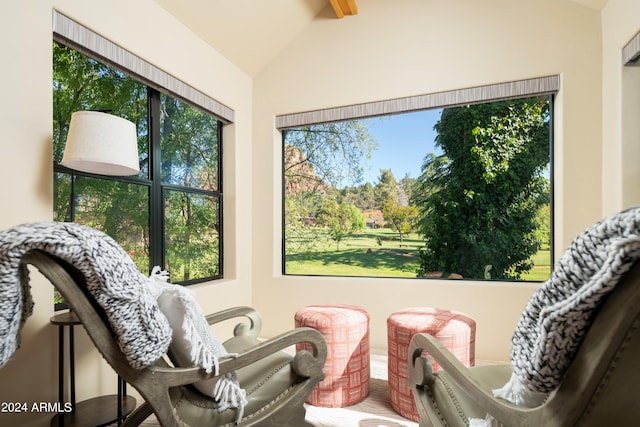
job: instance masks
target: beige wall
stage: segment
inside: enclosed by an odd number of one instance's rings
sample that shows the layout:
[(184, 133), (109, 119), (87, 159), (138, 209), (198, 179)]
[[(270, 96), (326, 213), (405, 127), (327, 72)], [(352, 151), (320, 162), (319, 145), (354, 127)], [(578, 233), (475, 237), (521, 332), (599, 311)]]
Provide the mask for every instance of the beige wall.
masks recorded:
[[(237, 124), (228, 126), (224, 130), (225, 238), (225, 281), (193, 286), (205, 311), (214, 311), (233, 305), (251, 305), (251, 182), (247, 173), (236, 173), (251, 163), (252, 82), (248, 76), (240, 71), (150, 0), (112, 0), (107, 2), (95, 0), (36, 0), (5, 3), (0, 30), (4, 42), (0, 110), (0, 141), (3, 163), (0, 173), (0, 198), (3, 208), (0, 214), (0, 230), (27, 221), (52, 220), (52, 182), (51, 147), (52, 112), (51, 77), (52, 9), (57, 10), (209, 95), (235, 110)], [(0, 402), (57, 402), (57, 330), (48, 323), (53, 313), (53, 291), (51, 285), (34, 273), (32, 293), (35, 301), (35, 310), (22, 331), (22, 346), (0, 372)], [(77, 335), (76, 361), (78, 401), (116, 391), (116, 379), (83, 333)], [(52, 414), (27, 414), (11, 415), (0, 412), (0, 426), (49, 426)]]
[(640, 119), (640, 67), (623, 67), (621, 56), (622, 49), (640, 30), (640, 2), (629, 0), (610, 0), (602, 11), (603, 43), (603, 84), (602, 88), (603, 104), (603, 187), (608, 189), (603, 194), (603, 206), (605, 215), (625, 207), (640, 203)]
[[(404, 280), (282, 277), (280, 273), (281, 199), (280, 168), (280, 136), (273, 126), (274, 115), (560, 73), (563, 85), (556, 104), (556, 200), (557, 252), (561, 252), (576, 234), (597, 218), (640, 200), (636, 156), (638, 138), (627, 117), (638, 112), (636, 102), (624, 89), (636, 87), (638, 69), (622, 70), (619, 51), (640, 28), (640, 6), (636, 0), (610, 0), (602, 14), (569, 2), (550, 0), (523, 1), (499, 0), (443, 2), (370, 0), (359, 2), (360, 14), (337, 21), (326, 10), (253, 81), (165, 13), (153, 0), (49, 0), (8, 2), (0, 20), (5, 59), (1, 82), (0, 125), (3, 166), (0, 170), (0, 194), (4, 209), (0, 214), (0, 230), (27, 221), (52, 219), (51, 138), (51, 10), (56, 9), (236, 110), (236, 124), (225, 128), (225, 281), (194, 287), (205, 312), (243, 303), (255, 305), (265, 317), (265, 336), (291, 329), (293, 312), (306, 304), (336, 302), (360, 304), (372, 314), (372, 345), (386, 346), (386, 318), (393, 310), (419, 304), (463, 310), (478, 320), (477, 357), (506, 360), (509, 341), (515, 323), (534, 286), (514, 284)], [(22, 347), (0, 373), (0, 401), (51, 402), (57, 400), (56, 330), (47, 322), (52, 312), (52, 288), (44, 281), (34, 276), (32, 293), (37, 304), (22, 333)], [(78, 337), (78, 400), (115, 391), (115, 379), (84, 337)], [(0, 415), (0, 425), (48, 426), (51, 414)]]
[(453, 282), (441, 281), (281, 276), (281, 214), (281, 138), (273, 126), (274, 115), (441, 91), (556, 74), (561, 76), (561, 90), (557, 99), (555, 137), (557, 250), (562, 251), (576, 234), (601, 216), (601, 93), (601, 29), (599, 12), (572, 3), (553, 0), (522, 2), (503, 0), (441, 2), (368, 0), (359, 4), (359, 15), (340, 20), (330, 19), (330, 15), (320, 16), (308, 27), (265, 69), (254, 80), (254, 204), (261, 206), (261, 214), (254, 217), (254, 303), (268, 320), (265, 324), (268, 335), (293, 325), (293, 313), (302, 306), (315, 303), (353, 303), (365, 307), (371, 314), (371, 341), (373, 346), (384, 348), (386, 344), (386, 317), (395, 310), (416, 305), (458, 309), (474, 317), (477, 322), (477, 356), (481, 358), (507, 360), (509, 353), (510, 338), (518, 318), (535, 285), (528, 284)]

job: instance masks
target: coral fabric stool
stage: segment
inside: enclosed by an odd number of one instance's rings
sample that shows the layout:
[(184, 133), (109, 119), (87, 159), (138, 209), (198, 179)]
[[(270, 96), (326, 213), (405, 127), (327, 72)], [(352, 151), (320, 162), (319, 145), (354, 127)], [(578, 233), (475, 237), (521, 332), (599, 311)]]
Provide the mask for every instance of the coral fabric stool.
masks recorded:
[[(417, 333), (429, 333), (437, 339), (455, 356), (467, 367), (474, 366), (475, 362), (475, 345), (476, 321), (463, 313), (442, 309), (421, 307), (419, 308), (409, 308), (392, 313), (387, 320), (388, 352), (388, 381), (390, 402), (395, 411), (406, 418), (419, 422), (419, 416), (408, 381), (408, 350), (411, 338)], [(440, 370), (440, 366), (430, 357), (434, 371)]]
[[(316, 305), (306, 307), (296, 312), (295, 317), (295, 327), (310, 327), (319, 331), (325, 338), (327, 345), (327, 358), (323, 370), (325, 377), (312, 392), (307, 401), (310, 405), (326, 407), (342, 407), (355, 404), (365, 399), (369, 393), (370, 360), (369, 347), (369, 314), (362, 308), (351, 305)], [(304, 349), (307, 344), (297, 344), (297, 350)]]

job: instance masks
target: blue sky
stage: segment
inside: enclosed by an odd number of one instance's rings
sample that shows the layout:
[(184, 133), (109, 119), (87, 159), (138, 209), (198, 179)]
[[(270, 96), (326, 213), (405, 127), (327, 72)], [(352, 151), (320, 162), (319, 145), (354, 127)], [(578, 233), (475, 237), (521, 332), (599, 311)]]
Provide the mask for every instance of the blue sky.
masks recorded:
[(379, 148), (372, 153), (372, 158), (367, 160), (365, 167), (364, 182), (377, 183), (380, 175), (380, 169), (391, 169), (396, 180), (400, 180), (407, 174), (413, 178), (417, 178), (425, 155), (432, 152), (438, 154), (442, 152), (434, 146), (434, 140), (436, 133), (433, 129), (435, 123), (439, 120), (442, 109), (431, 110), (394, 115), (369, 120), (369, 131), (379, 144)]

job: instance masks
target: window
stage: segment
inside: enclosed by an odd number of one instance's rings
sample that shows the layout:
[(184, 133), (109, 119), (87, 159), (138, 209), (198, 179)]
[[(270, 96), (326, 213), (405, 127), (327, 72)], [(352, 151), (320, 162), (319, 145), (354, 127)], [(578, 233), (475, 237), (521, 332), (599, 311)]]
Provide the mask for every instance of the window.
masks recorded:
[(282, 116), (276, 119), (283, 136), (283, 274), (396, 277), (449, 278), (543, 281), (549, 278), (552, 258), (552, 121), (553, 93), (557, 92), (558, 79), (543, 79), (399, 100)]
[[(159, 265), (169, 271), (173, 283), (190, 284), (222, 277), (222, 199), (221, 172), (222, 120), (200, 105), (189, 101), (187, 96), (173, 97), (173, 91), (163, 88), (109, 61), (98, 60), (99, 54), (86, 55), (66, 45), (67, 39), (58, 36), (60, 42), (53, 42), (53, 65), (54, 218), (58, 221), (74, 221), (102, 230), (115, 239), (129, 253), (141, 272), (148, 272), (152, 266)], [(137, 125), (140, 172), (137, 176), (127, 177), (102, 176), (71, 170), (60, 165), (71, 114), (79, 110), (100, 110), (125, 118)], [(65, 20), (61, 14), (56, 19)]]

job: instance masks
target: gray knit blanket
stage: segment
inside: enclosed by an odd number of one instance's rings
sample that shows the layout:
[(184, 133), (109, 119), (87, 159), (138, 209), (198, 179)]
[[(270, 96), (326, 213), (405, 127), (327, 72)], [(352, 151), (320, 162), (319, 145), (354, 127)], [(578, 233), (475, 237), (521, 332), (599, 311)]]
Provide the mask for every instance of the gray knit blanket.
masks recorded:
[[(167, 283), (168, 274), (155, 267), (150, 277), (143, 275), (129, 256), (112, 238), (100, 231), (76, 223), (58, 222), (41, 222), (22, 225), (0, 232), (0, 368), (8, 361), (18, 348), (21, 328), (33, 309), (27, 268), (21, 262), (24, 255), (33, 250), (42, 250), (71, 264), (85, 276), (88, 291), (105, 312), (119, 346), (132, 367), (139, 369), (149, 366), (165, 354), (172, 343), (174, 352), (180, 354), (183, 347), (186, 355), (181, 366), (202, 366), (208, 374), (212, 371), (219, 372), (219, 357), (232, 357), (212, 334), (205, 318), (191, 292), (180, 286)], [(236, 424), (242, 419), (247, 394), (239, 385), (236, 373), (231, 372), (194, 384), (196, 388), (215, 399), (221, 412), (229, 408), (237, 408)], [(165, 312), (158, 303), (163, 301)]]
[(512, 379), (501, 389), (493, 391), (495, 395), (525, 406), (538, 406), (550, 391), (554, 390), (560, 384), (602, 301), (620, 281), (640, 256), (640, 207), (634, 207), (606, 218), (588, 228), (573, 241), (554, 270), (549, 280), (534, 292), (519, 321), (512, 339), (511, 351)]
[(149, 279), (141, 273), (128, 255), (112, 238), (97, 230), (74, 223), (52, 222), (43, 222), (22, 225), (0, 232), (0, 368), (12, 357), (19, 345), (20, 331), (26, 319), (32, 312), (32, 302), (27, 268), (21, 264), (22, 257), (30, 251), (38, 249), (62, 259), (77, 268), (86, 278), (88, 290), (105, 312), (120, 348), (132, 366), (139, 369), (150, 365), (165, 353), (171, 341), (172, 331), (165, 317), (160, 310), (148, 287)]

